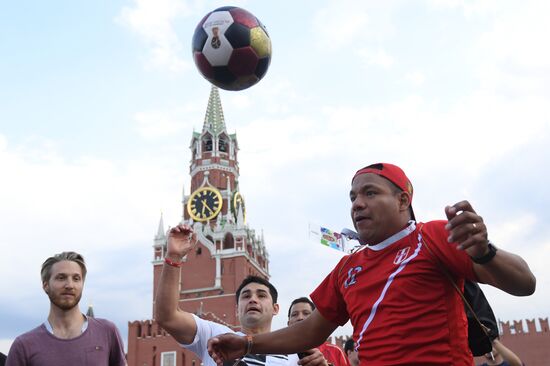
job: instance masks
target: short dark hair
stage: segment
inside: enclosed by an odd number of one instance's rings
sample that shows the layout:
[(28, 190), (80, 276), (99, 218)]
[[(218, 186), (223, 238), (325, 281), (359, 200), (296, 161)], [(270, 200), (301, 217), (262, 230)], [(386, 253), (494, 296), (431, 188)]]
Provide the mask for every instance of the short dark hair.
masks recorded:
[(257, 283), (265, 286), (268, 287), (271, 296), (274, 304), (277, 303), (278, 293), (276, 289), (269, 281), (264, 278), (258, 276), (250, 275), (249, 274), (242, 282), (238, 288), (236, 292), (236, 298), (237, 304), (239, 301), (240, 293), (245, 286), (251, 283)]
[(311, 306), (312, 310), (315, 310), (316, 306), (315, 305), (309, 298), (305, 297), (301, 297), (292, 301), (288, 310), (288, 318), (290, 318), (290, 317), (292, 306), (298, 303), (307, 303)]
[(344, 346), (344, 350), (347, 352), (353, 351), (355, 347), (355, 343), (353, 339), (354, 338), (349, 338), (345, 341)]
[(82, 255), (75, 252), (70, 251), (60, 253), (48, 258), (42, 265), (41, 272), (41, 276), (42, 282), (48, 282), (51, 276), (51, 270), (54, 264), (63, 261), (71, 261), (75, 262), (80, 266), (82, 273), (82, 278), (85, 279), (87, 271), (84, 259)]

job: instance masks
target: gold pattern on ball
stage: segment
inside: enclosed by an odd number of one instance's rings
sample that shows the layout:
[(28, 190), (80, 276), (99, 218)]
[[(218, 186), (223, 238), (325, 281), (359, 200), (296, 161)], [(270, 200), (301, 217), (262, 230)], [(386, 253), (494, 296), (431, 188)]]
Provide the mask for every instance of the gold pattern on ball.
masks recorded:
[(259, 26), (250, 30), (250, 44), (260, 59), (261, 58), (266, 57), (271, 55), (271, 43), (270, 39), (262, 28)]

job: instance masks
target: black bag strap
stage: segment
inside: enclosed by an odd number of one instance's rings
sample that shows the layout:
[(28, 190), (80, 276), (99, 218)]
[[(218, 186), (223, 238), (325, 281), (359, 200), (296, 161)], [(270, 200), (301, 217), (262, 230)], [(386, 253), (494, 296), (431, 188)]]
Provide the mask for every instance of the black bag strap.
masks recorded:
[(491, 341), (487, 328), (484, 326), (469, 303), (466, 299), (462, 291), (455, 282), (450, 274), (443, 264), (442, 264), (437, 256), (436, 256), (428, 245), (427, 242), (422, 239), (422, 232), (423, 224), (419, 230), (419, 237), (422, 243), (426, 248), (430, 254), (433, 259), (433, 261), (444, 275), (445, 275), (459, 295), (463, 301), (465, 305), (471, 313), (478, 324), (482, 330), (485, 336)]

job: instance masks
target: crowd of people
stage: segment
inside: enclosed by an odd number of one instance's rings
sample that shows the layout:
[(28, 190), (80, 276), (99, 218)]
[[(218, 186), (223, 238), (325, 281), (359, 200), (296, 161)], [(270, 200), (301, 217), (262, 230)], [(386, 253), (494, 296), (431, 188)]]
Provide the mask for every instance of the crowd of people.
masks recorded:
[[(295, 299), (288, 310), (288, 327), (272, 331), (272, 319), (280, 312), (277, 288), (266, 279), (258, 276), (247, 276), (236, 291), (236, 307), (241, 330), (237, 332), (224, 325), (206, 320), (178, 308), (180, 269), (185, 264), (184, 256), (197, 245), (197, 235), (190, 226), (182, 224), (170, 229), (164, 262), (155, 300), (155, 319), (183, 347), (196, 353), (205, 366), (223, 365), (226, 361), (236, 365), (274, 366), (279, 365), (335, 366), (380, 365), (473, 365), (473, 357), (468, 345), (468, 329), (464, 304), (459, 292), (466, 280), (488, 284), (516, 296), (527, 296), (535, 291), (536, 280), (525, 261), (521, 257), (499, 248), (488, 239), (488, 230), (482, 218), (466, 200), (444, 208), (446, 220), (418, 222), (412, 209), (413, 187), (403, 170), (393, 164), (377, 163), (358, 170), (350, 182), (351, 217), (363, 249), (344, 257), (309, 296)], [(78, 307), (86, 276), (86, 266), (82, 256), (74, 252), (63, 252), (47, 259), (41, 267), (42, 286), (50, 301), (50, 311), (44, 322), (34, 329), (17, 337), (11, 347), (5, 363), (9, 366), (38, 365), (126, 365), (120, 333), (111, 321), (84, 316)], [(492, 351), (487, 353), (485, 365), (522, 365), (521, 360), (495, 338)], [(326, 341), (335, 329), (349, 322), (353, 325), (353, 336), (346, 342), (343, 350)]]

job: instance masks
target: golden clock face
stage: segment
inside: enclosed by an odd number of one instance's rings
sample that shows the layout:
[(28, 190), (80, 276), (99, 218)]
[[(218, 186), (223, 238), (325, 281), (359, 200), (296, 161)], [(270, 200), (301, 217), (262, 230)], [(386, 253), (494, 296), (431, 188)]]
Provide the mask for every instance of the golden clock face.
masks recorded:
[(223, 202), (221, 194), (217, 189), (209, 187), (204, 187), (196, 190), (190, 197), (187, 203), (187, 209), (189, 214), (194, 220), (202, 222), (213, 219), (221, 211)]
[(244, 199), (240, 193), (241, 192), (235, 192), (233, 195), (231, 207), (232, 212), (236, 220), (238, 215), (239, 209), (241, 209), (243, 213), (243, 218), (246, 223), (246, 212), (245, 208)]

